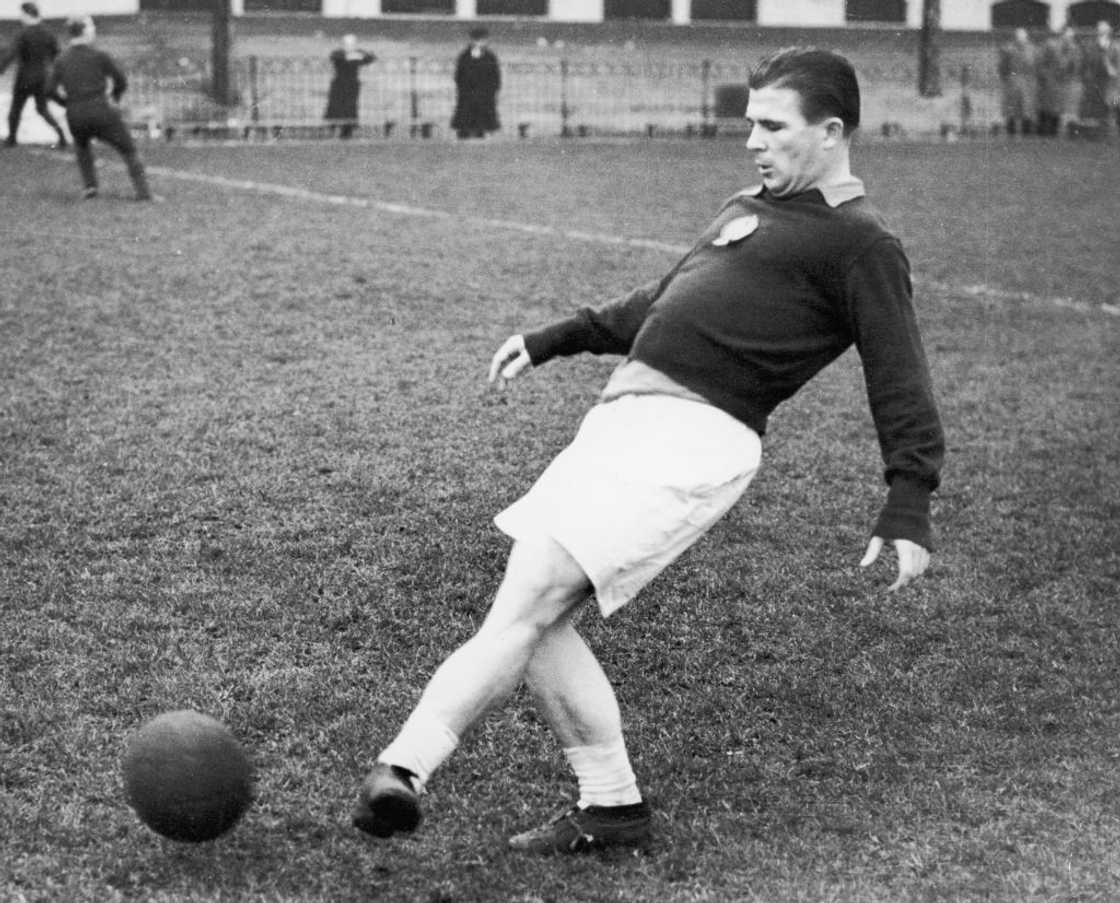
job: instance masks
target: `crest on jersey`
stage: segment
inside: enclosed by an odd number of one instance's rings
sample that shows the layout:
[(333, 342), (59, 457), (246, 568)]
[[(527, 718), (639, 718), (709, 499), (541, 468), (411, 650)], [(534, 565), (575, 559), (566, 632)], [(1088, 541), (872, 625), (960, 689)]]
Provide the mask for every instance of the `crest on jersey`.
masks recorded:
[(717, 238), (712, 241), (713, 246), (724, 247), (741, 241), (756, 231), (759, 225), (759, 217), (753, 214), (733, 219), (724, 224)]

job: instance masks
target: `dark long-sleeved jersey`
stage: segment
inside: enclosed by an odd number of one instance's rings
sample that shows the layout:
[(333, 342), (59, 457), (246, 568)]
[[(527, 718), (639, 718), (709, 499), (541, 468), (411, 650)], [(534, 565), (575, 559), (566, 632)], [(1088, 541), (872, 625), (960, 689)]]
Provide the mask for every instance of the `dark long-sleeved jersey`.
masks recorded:
[(9, 51), (0, 60), (0, 72), (4, 71), (14, 60), (17, 64), (16, 77), (17, 82), (25, 86), (40, 86), (45, 84), (49, 76), (51, 64), (59, 54), (61, 48), (55, 35), (39, 22), (22, 28)]
[(874, 532), (885, 539), (906, 538), (930, 549), (929, 495), (938, 485), (945, 444), (912, 303), (908, 261), (898, 241), (859, 190), (834, 207), (817, 188), (790, 198), (775, 198), (761, 188), (732, 197), (693, 248), (663, 279), (650, 283), (601, 308), (582, 308), (570, 317), (524, 337), (533, 364), (579, 352), (622, 354), (646, 365), (764, 434), (770, 413), (854, 343), (860, 354), (869, 400), (886, 469), (888, 498)]
[(68, 48), (56, 61), (50, 83), (50, 92), (55, 93), (61, 87), (67, 107), (94, 101), (103, 101), (109, 93), (115, 101), (119, 100), (127, 88), (127, 79), (119, 67), (108, 53), (86, 44), (76, 44)]

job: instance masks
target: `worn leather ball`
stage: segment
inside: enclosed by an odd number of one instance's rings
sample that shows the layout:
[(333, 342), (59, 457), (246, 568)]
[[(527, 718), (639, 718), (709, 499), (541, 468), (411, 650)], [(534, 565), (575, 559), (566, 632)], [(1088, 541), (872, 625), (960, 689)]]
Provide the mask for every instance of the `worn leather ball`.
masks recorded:
[(201, 842), (212, 840), (226, 833), (237, 823), (252, 801), (252, 768), (244, 749), (229, 729), (216, 719), (193, 710), (180, 710), (160, 714), (147, 722), (129, 739), (123, 761), (124, 788), (128, 802), (142, 822), (160, 835), (176, 841)]

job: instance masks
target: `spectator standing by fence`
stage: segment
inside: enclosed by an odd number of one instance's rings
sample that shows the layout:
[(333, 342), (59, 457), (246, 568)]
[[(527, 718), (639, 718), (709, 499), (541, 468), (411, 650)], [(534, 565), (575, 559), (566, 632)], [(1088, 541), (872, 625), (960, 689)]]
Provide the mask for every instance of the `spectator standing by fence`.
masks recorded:
[(1093, 121), (1100, 125), (1105, 135), (1115, 139), (1120, 128), (1120, 46), (1114, 40), (1111, 25), (1102, 20), (1097, 26), (1095, 39), (1090, 45), (1085, 55), (1082, 118)]
[(1038, 52), (1025, 28), (1016, 28), (1012, 40), (1000, 49), (998, 70), (1001, 81), (1003, 119), (1009, 135), (1033, 133), (1037, 108)]
[(28, 99), (33, 99), (37, 112), (58, 135), (58, 148), (67, 147), (66, 135), (48, 107), (47, 85), (52, 64), (60, 52), (59, 42), (41, 21), (39, 10), (35, 3), (25, 2), (20, 6), (22, 27), (9, 51), (0, 58), (0, 72), (4, 72), (14, 59), (17, 64), (8, 116), (8, 134), (5, 142), (7, 146), (15, 146), (23, 109)]
[(488, 32), (483, 28), (474, 28), (469, 32), (470, 44), (458, 55), (454, 76), (457, 94), (457, 98), (451, 126), (460, 139), (483, 138), (487, 133), (497, 131), (500, 127), (496, 104), (501, 84), (500, 66), (497, 57), (487, 45)]
[(1038, 77), (1039, 135), (1056, 136), (1063, 132), (1069, 122), (1077, 118), (1081, 95), (1082, 53), (1073, 28), (1068, 26), (1063, 31), (1052, 36), (1043, 47), (1039, 64)]
[(342, 37), (342, 46), (331, 53), (330, 59), (334, 72), (328, 91), (328, 100), (325, 117), (332, 125), (332, 129), (337, 126), (339, 136), (345, 140), (351, 137), (359, 119), (360, 69), (374, 62), (376, 58), (374, 54), (358, 49), (356, 35), (348, 34)]
[(116, 105), (127, 88), (127, 79), (110, 54), (92, 46), (95, 36), (94, 22), (90, 16), (72, 17), (66, 24), (71, 46), (58, 58), (48, 85), (48, 93), (60, 96), (66, 106), (66, 114), (84, 187), (84, 198), (91, 199), (98, 195), (98, 181), (91, 143), (95, 137), (116, 149), (124, 160), (135, 190), (137, 200), (152, 201), (144, 167), (139, 158), (135, 143)]

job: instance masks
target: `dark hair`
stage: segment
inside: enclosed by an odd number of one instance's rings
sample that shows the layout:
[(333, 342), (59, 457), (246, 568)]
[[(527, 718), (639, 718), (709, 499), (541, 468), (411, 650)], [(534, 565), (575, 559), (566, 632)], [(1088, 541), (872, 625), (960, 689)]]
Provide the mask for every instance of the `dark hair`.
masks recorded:
[(801, 99), (801, 111), (807, 121), (815, 123), (832, 116), (841, 118), (846, 136), (850, 134), (860, 125), (860, 95), (858, 83), (853, 67), (847, 59), (836, 53), (812, 47), (793, 47), (780, 50), (762, 60), (753, 70), (749, 78), (749, 88), (782, 87), (796, 91)]
[(39, 18), (40, 12), (35, 3), (29, 2), (21, 3), (21, 11), (31, 18)]
[(79, 38), (86, 34), (88, 26), (92, 25), (92, 20), (88, 15), (71, 16), (67, 21), (66, 26), (67, 32), (71, 38)]

